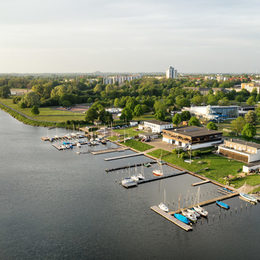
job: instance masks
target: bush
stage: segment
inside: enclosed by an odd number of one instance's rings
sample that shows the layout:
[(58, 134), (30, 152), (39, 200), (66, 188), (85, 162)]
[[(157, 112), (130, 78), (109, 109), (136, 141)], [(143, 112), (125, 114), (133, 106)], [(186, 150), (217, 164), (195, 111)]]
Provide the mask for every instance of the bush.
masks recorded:
[(37, 106), (33, 106), (31, 110), (31, 113), (35, 115), (38, 115), (40, 112)]

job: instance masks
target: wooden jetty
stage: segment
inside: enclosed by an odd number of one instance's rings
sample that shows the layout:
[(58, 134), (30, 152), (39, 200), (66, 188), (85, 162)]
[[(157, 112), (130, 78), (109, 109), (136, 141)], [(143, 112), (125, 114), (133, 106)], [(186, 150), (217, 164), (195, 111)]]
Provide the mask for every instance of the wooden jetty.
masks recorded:
[(117, 171), (129, 168), (138, 167), (142, 166), (149, 163), (151, 164), (155, 164), (158, 162), (152, 161), (144, 163), (143, 163), (131, 165), (119, 167), (117, 168), (108, 169), (104, 170), (108, 173), (108, 172)]
[(129, 148), (127, 147), (123, 148), (125, 147), (120, 147), (118, 148), (104, 149), (105, 150), (95, 151), (90, 152), (94, 155), (104, 154), (106, 153), (119, 152), (127, 150), (129, 150)]
[[(164, 179), (174, 177), (181, 175), (186, 174), (186, 171), (181, 171), (183, 172), (176, 172), (168, 174), (161, 176), (157, 176), (151, 175), (151, 177), (149, 178), (143, 179), (145, 180), (140, 180), (135, 183), (139, 184), (137, 185), (147, 183), (155, 181)], [(128, 188), (129, 188), (131, 187), (126, 184), (124, 185), (123, 186), (123, 187)]]
[(188, 231), (192, 230), (192, 227), (191, 226), (184, 223), (180, 221), (170, 214), (165, 212), (158, 207), (156, 206), (152, 206), (151, 208), (152, 210), (168, 220), (175, 224), (186, 231)]
[(205, 201), (199, 203), (195, 205), (192, 205), (186, 208), (179, 209), (175, 211), (169, 212), (169, 214), (174, 215), (172, 214), (179, 213), (181, 212), (181, 210), (185, 210), (189, 208), (191, 208), (195, 206), (203, 206), (211, 204), (217, 202), (215, 201), (220, 201), (230, 198), (240, 195), (239, 194), (238, 192), (234, 192), (223, 196), (215, 198)]
[(114, 157), (108, 158), (103, 159), (106, 161), (108, 161), (122, 159), (126, 158), (140, 156), (145, 154), (143, 153), (136, 153), (134, 154), (126, 155)]
[(210, 180), (203, 180), (205, 181), (196, 182), (198, 183), (193, 183), (192, 186), (196, 186), (204, 184), (211, 182)]

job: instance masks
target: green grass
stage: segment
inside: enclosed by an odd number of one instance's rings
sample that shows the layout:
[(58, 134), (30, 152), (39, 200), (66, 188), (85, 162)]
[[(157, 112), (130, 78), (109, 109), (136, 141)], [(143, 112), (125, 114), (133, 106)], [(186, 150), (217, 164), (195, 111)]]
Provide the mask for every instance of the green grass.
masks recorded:
[(256, 193), (260, 192), (260, 187), (256, 188), (250, 193)]
[(133, 120), (141, 121), (144, 120), (150, 120), (155, 119), (155, 115), (154, 115), (150, 113), (149, 114), (145, 114), (141, 116), (137, 117), (134, 117)]
[(84, 120), (85, 116), (84, 114), (80, 113), (76, 113), (68, 111), (63, 111), (57, 110), (52, 107), (40, 107), (39, 109), (40, 113), (39, 115), (35, 115), (31, 113), (31, 108), (25, 108), (23, 109), (19, 107), (19, 105), (13, 103), (12, 99), (4, 99), (0, 98), (0, 101), (5, 104), (14, 109), (27, 115), (28, 116), (33, 117), (31, 118), (44, 121), (59, 122), (64, 122), (68, 120)]
[(119, 138), (116, 136), (113, 136), (106, 138), (112, 141), (117, 141)]
[[(178, 158), (178, 156), (171, 153), (163, 150), (163, 154), (161, 149), (153, 151), (149, 154), (155, 157), (160, 158), (162, 152), (162, 160), (176, 165), (193, 172), (197, 172), (202, 175), (209, 178), (217, 181), (223, 183), (226, 181), (223, 178), (229, 175), (237, 175), (237, 171), (243, 167), (243, 163), (232, 160), (213, 154), (209, 154), (201, 155), (199, 159), (193, 159), (193, 162), (191, 164), (187, 163), (182, 159)], [(200, 161), (204, 163), (201, 164), (197, 163)]]
[(124, 135), (125, 133), (125, 137), (134, 137), (139, 135), (137, 134), (144, 133), (143, 131), (138, 131), (134, 130), (138, 128), (136, 127), (132, 127), (130, 128), (122, 129), (118, 129), (112, 130), (115, 132), (121, 134), (119, 135)]
[(259, 185), (260, 183), (260, 175), (256, 174), (257, 175), (252, 175), (241, 178), (233, 179), (235, 180), (230, 181), (230, 183), (235, 185), (235, 187), (240, 187), (244, 185), (245, 183), (252, 186)]
[(139, 141), (134, 140), (130, 139), (132, 140), (127, 140), (124, 142), (121, 143), (127, 146), (132, 148), (141, 152), (143, 152), (152, 148), (154, 147), (145, 143), (143, 143)]

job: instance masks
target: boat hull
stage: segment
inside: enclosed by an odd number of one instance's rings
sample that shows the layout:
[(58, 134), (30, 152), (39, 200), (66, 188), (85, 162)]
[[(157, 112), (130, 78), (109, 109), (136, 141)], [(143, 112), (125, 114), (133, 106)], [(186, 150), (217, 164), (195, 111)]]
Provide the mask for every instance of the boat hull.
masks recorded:
[(227, 210), (230, 209), (230, 206), (225, 203), (221, 201), (216, 201), (216, 203), (218, 206)]
[(174, 216), (175, 218), (186, 224), (190, 224), (191, 223), (189, 219), (184, 216), (180, 214), (175, 213)]

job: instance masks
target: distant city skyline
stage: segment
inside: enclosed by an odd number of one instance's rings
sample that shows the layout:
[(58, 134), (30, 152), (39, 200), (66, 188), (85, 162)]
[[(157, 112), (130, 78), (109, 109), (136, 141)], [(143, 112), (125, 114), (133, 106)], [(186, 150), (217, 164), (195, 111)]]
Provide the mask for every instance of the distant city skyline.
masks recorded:
[(260, 2), (256, 0), (165, 0), (134, 0), (130, 1), (122, 0), (44, 0), (1, 0), (0, 5), (1, 14), (0, 19), (1, 40), (0, 45), (0, 73), (90, 73), (98, 71), (107, 72), (128, 72), (132, 73), (147, 72), (165, 72), (170, 65), (177, 68), (179, 73), (260, 73), (260, 15)]

